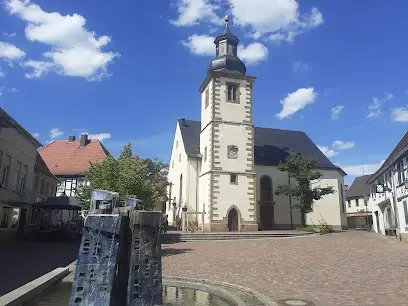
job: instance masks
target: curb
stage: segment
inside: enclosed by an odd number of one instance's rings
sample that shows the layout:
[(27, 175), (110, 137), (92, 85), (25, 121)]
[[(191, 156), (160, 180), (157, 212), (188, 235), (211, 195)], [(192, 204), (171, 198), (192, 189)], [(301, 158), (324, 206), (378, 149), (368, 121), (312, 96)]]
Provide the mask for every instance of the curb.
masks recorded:
[(266, 306), (278, 306), (278, 304), (271, 299), (265, 295), (257, 291), (250, 288), (239, 285), (228, 283), (227, 282), (213, 281), (205, 279), (198, 279), (181, 277), (175, 276), (163, 275), (163, 279), (172, 281), (179, 281), (187, 283), (200, 283), (205, 285), (220, 286), (237, 290), (237, 291), (241, 291), (245, 293), (253, 295), (257, 299), (262, 302)]
[(68, 266), (63, 268), (58, 268), (28, 283), (0, 297), (0, 305), (5, 306), (9, 306), (20, 305), (29, 301), (43, 292), (53, 285), (60, 281), (70, 273)]

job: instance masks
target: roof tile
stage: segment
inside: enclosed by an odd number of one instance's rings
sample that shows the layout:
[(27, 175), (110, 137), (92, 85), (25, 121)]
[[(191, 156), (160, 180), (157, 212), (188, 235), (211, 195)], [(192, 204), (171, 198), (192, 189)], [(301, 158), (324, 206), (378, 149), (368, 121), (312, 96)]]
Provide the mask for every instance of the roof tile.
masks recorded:
[(38, 151), (50, 170), (55, 175), (81, 175), (86, 173), (91, 163), (98, 163), (103, 161), (109, 155), (109, 153), (99, 140), (93, 139), (87, 143), (85, 147), (80, 148), (80, 140), (70, 142), (67, 140), (58, 140), (54, 141)]

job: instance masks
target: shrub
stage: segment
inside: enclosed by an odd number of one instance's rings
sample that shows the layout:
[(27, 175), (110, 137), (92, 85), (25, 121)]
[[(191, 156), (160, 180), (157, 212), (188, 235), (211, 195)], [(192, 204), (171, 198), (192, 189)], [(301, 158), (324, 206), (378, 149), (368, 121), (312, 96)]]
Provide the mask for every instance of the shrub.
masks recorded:
[(318, 230), (321, 235), (331, 233), (333, 232), (333, 230), (331, 226), (327, 224), (327, 223), (322, 217), (319, 221), (319, 225), (317, 226)]
[(305, 227), (297, 228), (296, 230), (300, 231), (313, 233), (317, 231), (316, 230), (314, 227), (315, 226), (309, 225)]

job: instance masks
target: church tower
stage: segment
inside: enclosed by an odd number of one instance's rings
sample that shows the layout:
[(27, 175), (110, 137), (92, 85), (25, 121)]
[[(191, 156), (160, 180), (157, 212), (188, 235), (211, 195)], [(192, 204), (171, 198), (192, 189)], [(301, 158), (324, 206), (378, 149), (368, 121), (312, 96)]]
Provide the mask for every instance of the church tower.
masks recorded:
[(223, 33), (215, 39), (216, 56), (209, 65), (207, 71), (207, 76), (200, 88), (201, 96), (201, 117), (200, 150), (202, 157), (199, 184), (200, 206), (206, 213), (204, 227), (206, 231), (258, 231), (258, 226), (256, 220), (256, 184), (254, 164), (254, 129), (252, 119), (252, 85), (256, 78), (246, 75), (246, 68), (243, 62), (238, 58), (238, 48), (239, 40), (231, 31), (228, 24), (229, 20), (228, 15), (225, 19), (226, 24)]

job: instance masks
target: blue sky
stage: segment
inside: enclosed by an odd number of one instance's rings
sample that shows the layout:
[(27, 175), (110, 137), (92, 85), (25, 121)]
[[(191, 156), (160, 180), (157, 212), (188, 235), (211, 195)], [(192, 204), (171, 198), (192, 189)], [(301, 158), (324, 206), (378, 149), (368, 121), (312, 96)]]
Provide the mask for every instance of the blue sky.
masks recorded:
[[(222, 31), (224, 14), (231, 15), (231, 28), (241, 41), (240, 56), (247, 65), (248, 74), (258, 78), (254, 86), (254, 124), (260, 126), (305, 131), (333, 161), (351, 174), (357, 175), (374, 171), (387, 156), (405, 132), (408, 120), (408, 88), (406, 68), (408, 63), (408, 44), (400, 29), (408, 27), (408, 19), (404, 17), (408, 7), (407, 1), (395, 0), (391, 6), (386, 0), (362, 1), (228, 0), (118, 1), (74, 0), (32, 1), (0, 0), (0, 105), (43, 143), (85, 132), (100, 138), (112, 153), (117, 154), (125, 143), (132, 140), (136, 154), (168, 160), (177, 117), (200, 120), (200, 101), (198, 89), (206, 74), (206, 68), (214, 52), (212, 37)], [(349, 175), (346, 181), (351, 184), (353, 177)]]

